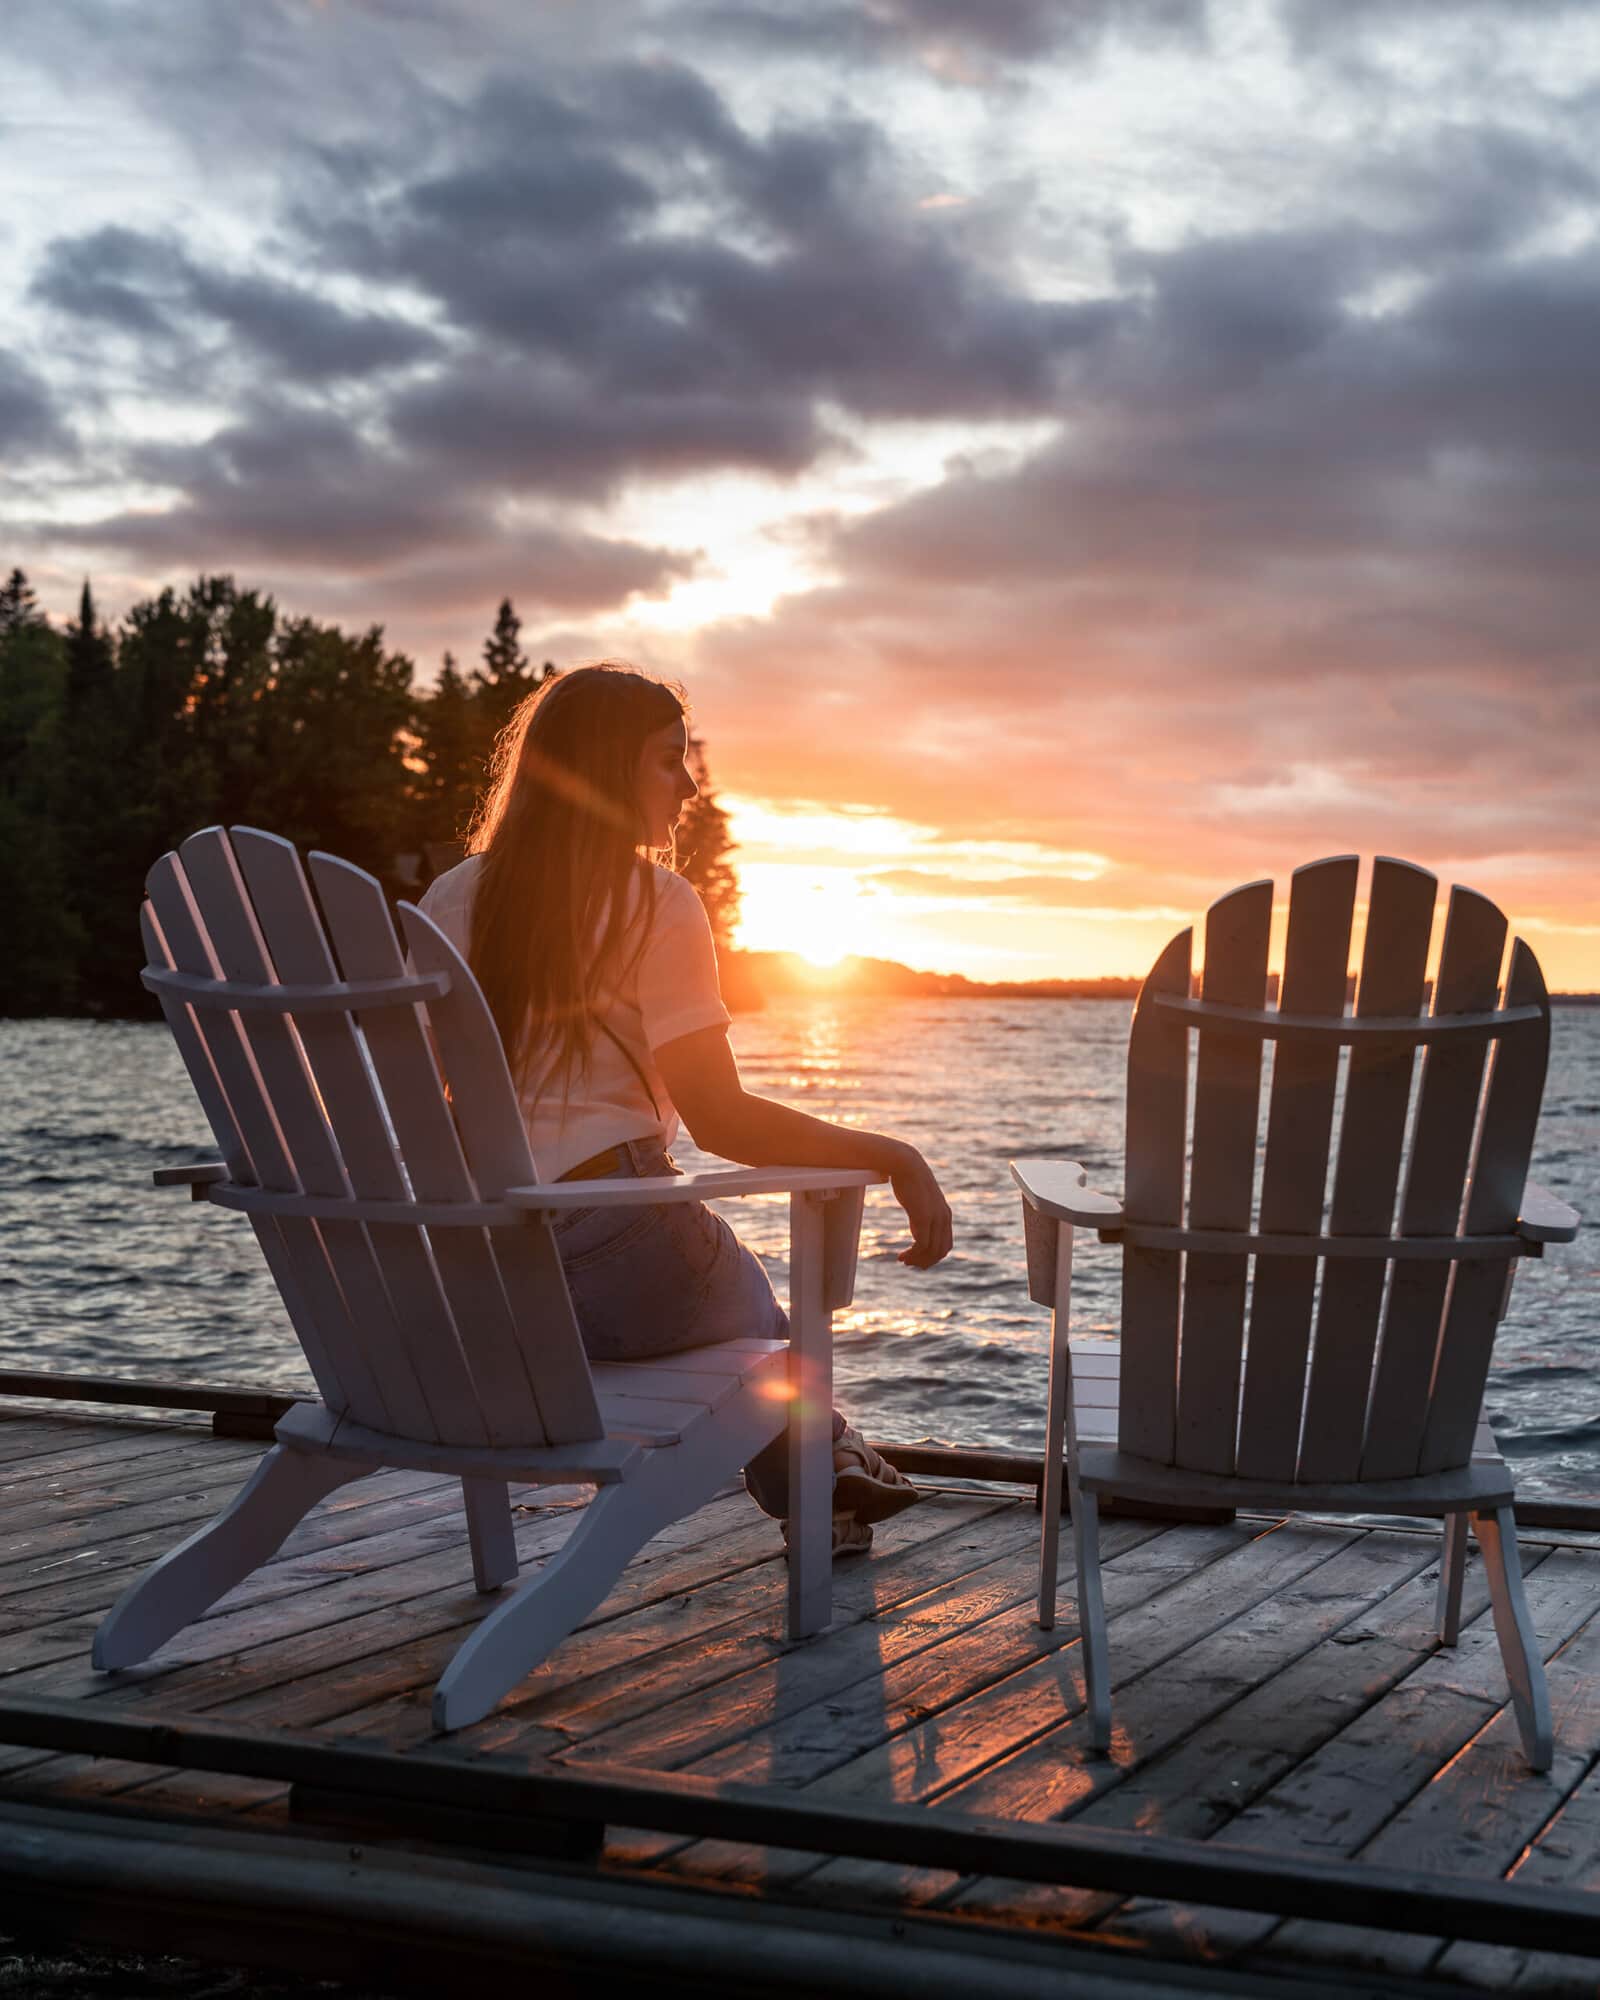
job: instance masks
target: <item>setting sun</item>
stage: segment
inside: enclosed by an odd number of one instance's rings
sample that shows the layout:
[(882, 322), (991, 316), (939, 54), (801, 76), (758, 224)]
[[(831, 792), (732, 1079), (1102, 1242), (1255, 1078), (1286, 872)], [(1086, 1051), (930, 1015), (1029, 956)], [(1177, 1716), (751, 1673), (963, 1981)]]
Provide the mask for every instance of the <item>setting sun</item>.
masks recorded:
[(877, 899), (864, 892), (853, 869), (834, 867), (811, 868), (773, 863), (748, 863), (740, 871), (742, 913), (736, 942), (744, 950), (790, 952), (821, 968), (836, 966), (849, 954), (873, 955), (871, 903)]

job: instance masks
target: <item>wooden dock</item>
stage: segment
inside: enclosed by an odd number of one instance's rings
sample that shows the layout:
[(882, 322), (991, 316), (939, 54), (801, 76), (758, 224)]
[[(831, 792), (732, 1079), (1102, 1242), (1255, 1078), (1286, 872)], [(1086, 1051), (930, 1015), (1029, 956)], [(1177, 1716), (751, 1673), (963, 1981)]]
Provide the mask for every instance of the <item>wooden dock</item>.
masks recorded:
[[(1535, 1778), (1521, 1761), (1475, 1555), (1458, 1650), (1438, 1651), (1431, 1634), (1440, 1541), (1430, 1530), (1244, 1517), (1220, 1526), (1113, 1520), (1104, 1534), (1117, 1736), (1109, 1759), (1089, 1750), (1068, 1578), (1057, 1631), (1033, 1624), (1038, 1516), (1014, 1490), (948, 1487), (878, 1531), (875, 1554), (836, 1566), (833, 1628), (798, 1646), (785, 1641), (780, 1536), (738, 1492), (652, 1541), (590, 1623), (483, 1723), (439, 1739), (428, 1720), (432, 1684), (482, 1604), (472, 1588), (457, 1484), (390, 1473), (343, 1490), (302, 1525), (279, 1556), (142, 1669), (101, 1677), (87, 1660), (95, 1623), (140, 1568), (218, 1511), (264, 1449), (186, 1421), (108, 1421), (17, 1411), (0, 1416), (0, 1705), (44, 1697), (84, 1716), (209, 1726), (234, 1738), (403, 1753), (417, 1771), (688, 1778), (861, 1816), (908, 1805), (1020, 1829), (1057, 1823), (1125, 1850), (1129, 1833), (1240, 1863), (1364, 1864), (1392, 1881), (1417, 1871), (1494, 1893), (1504, 1881), (1542, 1897), (1512, 1943), (1471, 1942), (999, 1876), (608, 1823), (600, 1855), (519, 1852), (514, 1814), (432, 1811), (401, 1823), (310, 1783), (22, 1747), (0, 1726), (0, 1927), (75, 1928), (80, 1936), (397, 1980), (449, 1962), (444, 1936), (457, 1923), (457, 1956), (648, 1970), (655, 1991), (1197, 1992), (1510, 1990), (1594, 1994), (1600, 1961), (1551, 1954), (1561, 1910), (1600, 1881), (1600, 1537), (1525, 1529), (1527, 1596), (1549, 1664), (1557, 1747), (1553, 1770)], [(525, 1566), (559, 1548), (584, 1490), (529, 1489), (515, 1519)]]

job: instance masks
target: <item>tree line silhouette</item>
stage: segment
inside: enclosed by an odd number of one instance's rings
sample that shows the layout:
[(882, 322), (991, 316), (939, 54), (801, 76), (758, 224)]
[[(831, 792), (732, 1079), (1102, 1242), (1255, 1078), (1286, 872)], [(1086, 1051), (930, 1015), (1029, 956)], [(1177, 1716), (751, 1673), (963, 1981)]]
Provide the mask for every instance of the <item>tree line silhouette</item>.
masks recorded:
[[(433, 689), (415, 686), (413, 660), (387, 646), (380, 625), (358, 633), (281, 612), (272, 599), (225, 576), (202, 576), (182, 594), (170, 588), (134, 606), (116, 632), (102, 622), (86, 581), (77, 619), (57, 627), (42, 611), (23, 571), (14, 568), (0, 590), (0, 906), (8, 915), (9, 956), (0, 1013), (143, 1014), (137, 915), (145, 872), (159, 855), (205, 824), (253, 824), (345, 857), (377, 875), (392, 895), (414, 895), (457, 855), (496, 737), (520, 699), (560, 669), (529, 661), (512, 601), (502, 601), (478, 666), (464, 672), (448, 652)], [(704, 744), (692, 745), (703, 792), (679, 820), (679, 864), (704, 897), (719, 946), (726, 947), (739, 911), (728, 821), (706, 779)]]

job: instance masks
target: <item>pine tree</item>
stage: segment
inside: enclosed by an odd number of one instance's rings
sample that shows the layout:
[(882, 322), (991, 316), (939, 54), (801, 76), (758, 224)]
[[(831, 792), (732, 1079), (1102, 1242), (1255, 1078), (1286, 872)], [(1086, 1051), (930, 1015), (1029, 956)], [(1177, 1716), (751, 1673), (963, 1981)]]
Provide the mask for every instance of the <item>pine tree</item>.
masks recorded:
[(65, 668), (55, 814), (64, 874), (65, 916), (78, 941), (73, 999), (94, 1011), (123, 1011), (136, 994), (139, 954), (137, 914), (144, 859), (130, 849), (127, 834), (136, 809), (128, 787), (129, 726), (112, 638), (98, 616), (89, 581), (82, 587), (78, 620), (66, 628)]
[(44, 625), (47, 621), (38, 607), (35, 595), (20, 567), (14, 567), (4, 585), (0, 585), (0, 638), (15, 630)]
[(415, 836), (428, 856), (428, 874), (449, 863), (451, 848), (458, 853), (487, 774), (488, 755), (492, 742), (477, 707), (477, 693), (457, 666), (453, 655), (446, 651), (433, 691), (417, 703), (413, 723), (416, 740), (415, 758), (422, 768), (412, 788), (418, 808)]
[(0, 1014), (32, 1014), (59, 1008), (73, 985), (78, 935), (63, 910), (64, 892), (59, 833), (55, 817), (62, 706), (66, 669), (64, 639), (38, 611), (22, 571), (14, 569), (0, 592), (0, 903), (7, 917), (6, 973), (0, 993)]
[(483, 646), (483, 666), (472, 674), (478, 725), (486, 745), (486, 754), (520, 702), (539, 684), (520, 642), (521, 623), (509, 598), (501, 601), (492, 632)]
[(739, 919), (740, 893), (737, 873), (729, 858), (735, 850), (728, 815), (718, 803), (709, 774), (704, 741), (692, 737), (689, 746), (689, 767), (700, 787), (699, 796), (687, 805), (679, 818), (675, 844), (678, 869), (698, 890), (707, 912), (720, 954), (727, 954)]

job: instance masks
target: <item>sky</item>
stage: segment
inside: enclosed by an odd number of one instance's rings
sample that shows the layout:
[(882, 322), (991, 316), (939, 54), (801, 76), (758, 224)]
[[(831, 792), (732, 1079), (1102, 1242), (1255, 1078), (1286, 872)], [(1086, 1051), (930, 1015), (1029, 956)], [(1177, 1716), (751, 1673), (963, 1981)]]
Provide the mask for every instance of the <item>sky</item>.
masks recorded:
[(1331, 852), (1396, 853), (1499, 900), (1560, 988), (1600, 988), (1595, 766), (1600, 745), (1600, 0), (320, 0), (11, 0), (0, 135), (0, 565), (23, 564), (52, 613), (68, 616), (85, 573), (113, 617), (165, 583), (228, 570), (295, 612), (385, 629), (430, 679), (445, 647), (470, 661), (507, 594), (535, 659), (627, 658), (684, 681), (740, 845), (747, 946), (872, 954), (983, 979), (1136, 974), (1217, 894)]

